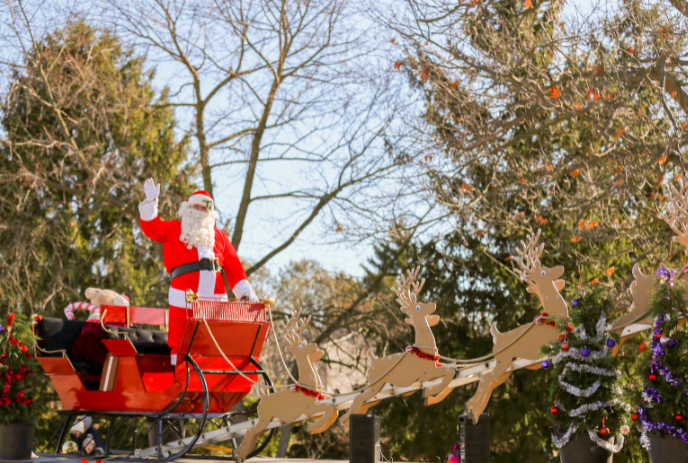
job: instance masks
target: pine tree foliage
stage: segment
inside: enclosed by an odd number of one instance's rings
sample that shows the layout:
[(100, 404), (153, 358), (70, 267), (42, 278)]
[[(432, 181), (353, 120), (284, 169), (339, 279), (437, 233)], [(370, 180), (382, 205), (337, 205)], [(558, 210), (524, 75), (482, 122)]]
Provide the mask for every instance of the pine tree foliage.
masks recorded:
[(176, 141), (174, 112), (166, 103), (167, 91), (157, 96), (152, 85), (153, 72), (146, 71), (144, 59), (122, 44), (111, 31), (96, 29), (79, 20), (40, 39), (13, 68), (9, 86), (0, 103), (3, 136), (0, 154), (0, 304), (26, 313), (60, 311), (70, 302), (84, 300), (83, 291), (90, 286), (111, 289), (128, 295), (134, 305), (165, 304), (167, 280), (154, 244), (140, 235), (137, 205), (141, 200), (141, 184), (146, 177), (155, 177), (162, 185), (161, 216), (173, 217), (181, 201), (190, 191), (187, 143)]
[(656, 317), (650, 341), (644, 343), (640, 371), (644, 385), (641, 404), (638, 411), (643, 430), (655, 434), (670, 435), (681, 438), (688, 444), (688, 428), (685, 423), (688, 419), (688, 394), (686, 388), (688, 384), (688, 330), (682, 320), (686, 315), (685, 309), (688, 293), (685, 281), (676, 279), (674, 273), (664, 270), (664, 276), (655, 287), (651, 303), (651, 315)]
[(573, 435), (593, 431), (597, 434), (605, 427), (609, 430), (601, 432), (602, 437), (617, 436), (617, 444), (623, 443), (622, 427), (627, 425), (629, 405), (623, 401), (624, 379), (616, 358), (611, 356), (611, 350), (619, 340), (618, 335), (607, 333), (606, 329), (610, 321), (614, 305), (600, 290), (579, 295), (572, 303), (568, 318), (555, 318), (556, 328), (562, 332), (560, 339), (542, 348), (542, 355), (552, 358), (545, 365), (551, 365), (550, 399), (552, 403), (550, 418), (557, 432), (568, 435), (558, 447), (565, 445)]

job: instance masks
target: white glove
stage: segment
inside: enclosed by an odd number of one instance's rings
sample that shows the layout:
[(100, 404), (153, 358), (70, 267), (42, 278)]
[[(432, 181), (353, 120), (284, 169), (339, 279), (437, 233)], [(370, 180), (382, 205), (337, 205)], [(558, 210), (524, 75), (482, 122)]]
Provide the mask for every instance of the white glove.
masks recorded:
[(145, 181), (143, 189), (146, 196), (147, 201), (149, 202), (157, 199), (159, 195), (160, 191), (160, 184), (155, 185), (154, 179), (150, 178)]
[(241, 280), (236, 284), (232, 290), (235, 296), (240, 299), (245, 296), (248, 297), (249, 303), (255, 303), (260, 302), (255, 292), (247, 280)]

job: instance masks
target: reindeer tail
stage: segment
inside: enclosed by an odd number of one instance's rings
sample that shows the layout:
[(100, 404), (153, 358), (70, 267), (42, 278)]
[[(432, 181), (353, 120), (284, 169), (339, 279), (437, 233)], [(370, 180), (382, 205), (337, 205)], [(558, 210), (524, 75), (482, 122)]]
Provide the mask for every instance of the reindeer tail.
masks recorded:
[(258, 385), (256, 391), (257, 395), (262, 399), (267, 396), (269, 395), (270, 388), (268, 386), (262, 385)]
[(492, 334), (493, 340), (493, 344), (496, 344), (498, 339), (498, 338), (503, 334), (498, 331), (496, 324), (496, 322), (493, 322), (490, 327), (490, 333)]

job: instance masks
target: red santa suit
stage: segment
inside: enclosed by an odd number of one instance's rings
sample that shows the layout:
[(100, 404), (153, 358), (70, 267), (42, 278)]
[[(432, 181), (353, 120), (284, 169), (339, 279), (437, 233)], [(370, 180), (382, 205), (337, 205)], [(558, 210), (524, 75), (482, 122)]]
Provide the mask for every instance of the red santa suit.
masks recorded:
[[(163, 244), (163, 255), (165, 268), (169, 274), (178, 266), (196, 262), (203, 258), (216, 259), (224, 270), (228, 284), (237, 297), (248, 295), (255, 296), (234, 247), (225, 233), (215, 227), (214, 244), (213, 249), (205, 249), (201, 246), (190, 246), (181, 240), (182, 224), (180, 220), (164, 221), (159, 218), (157, 212), (157, 198), (153, 201), (144, 201), (139, 207), (141, 229), (148, 238)], [(227, 299), (227, 294), (221, 273), (210, 270), (201, 270), (181, 275), (172, 280), (169, 292), (169, 306), (170, 304), (168, 344), (171, 348), (172, 362), (176, 365), (176, 357), (184, 332), (190, 308), (186, 301), (186, 291), (191, 290), (202, 298), (217, 300)], [(204, 191), (200, 191), (193, 194), (189, 201), (196, 196), (211, 196)]]

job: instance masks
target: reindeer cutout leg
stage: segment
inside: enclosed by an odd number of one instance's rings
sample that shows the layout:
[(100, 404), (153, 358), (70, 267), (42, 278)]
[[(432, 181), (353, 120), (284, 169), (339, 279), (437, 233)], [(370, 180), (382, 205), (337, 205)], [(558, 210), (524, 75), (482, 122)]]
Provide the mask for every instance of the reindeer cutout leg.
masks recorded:
[(444, 370), (444, 376), (442, 382), (439, 384), (430, 388), (424, 389), (424, 396), (426, 399), (431, 397), (436, 398), (443, 394), (446, 397), (445, 390), (449, 384), (455, 377), (455, 371), (453, 368), (445, 367), (441, 367), (441, 370)]
[(241, 463), (245, 458), (254, 448), (259, 436), (267, 427), (271, 423), (271, 418), (265, 419), (259, 417), (259, 422), (254, 426), (248, 430), (243, 439), (241, 444), (235, 453), (238, 463)]
[(324, 432), (337, 420), (338, 416), (337, 412), (332, 404), (320, 404), (315, 407), (316, 410), (322, 410), (324, 413), (322, 417), (315, 422), (309, 423), (307, 427), (307, 431), (312, 435)]
[(368, 410), (381, 402), (381, 400), (376, 400), (378, 401), (374, 401), (366, 403), (362, 405), (359, 411), (359, 414), (365, 414), (369, 411)]
[(381, 381), (379, 383), (372, 386), (356, 396), (348, 412), (341, 418), (341, 426), (344, 431), (348, 433), (350, 416), (353, 414), (359, 414), (364, 406), (366, 401), (374, 397), (381, 390), (385, 383)]
[(504, 383), (512, 373), (507, 371), (512, 362), (498, 361), (494, 370), (482, 376), (476, 393), (466, 404), (467, 414), (474, 424), (477, 424), (480, 416), (486, 407), (492, 392), (494, 388)]

